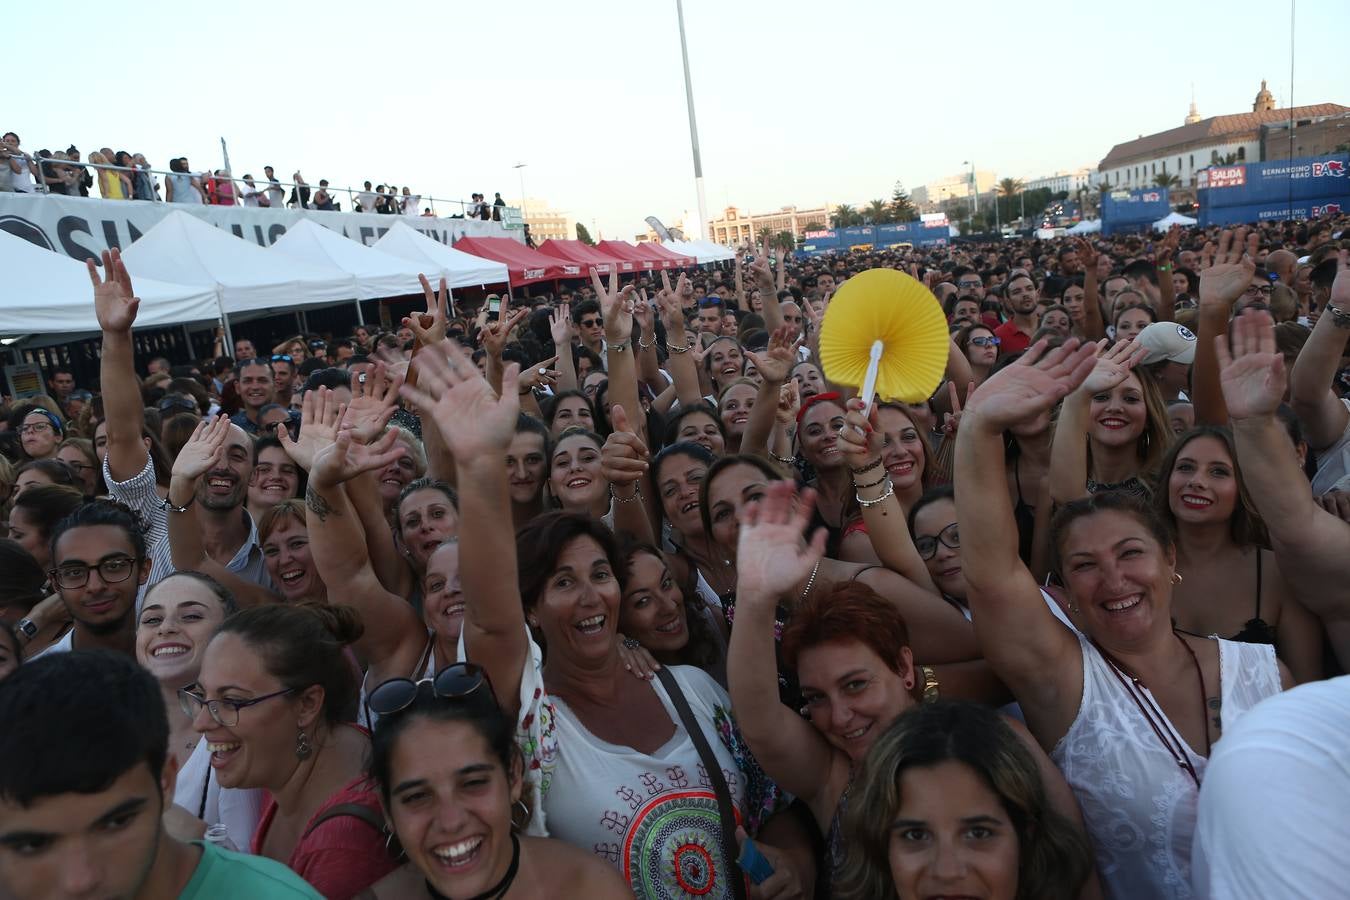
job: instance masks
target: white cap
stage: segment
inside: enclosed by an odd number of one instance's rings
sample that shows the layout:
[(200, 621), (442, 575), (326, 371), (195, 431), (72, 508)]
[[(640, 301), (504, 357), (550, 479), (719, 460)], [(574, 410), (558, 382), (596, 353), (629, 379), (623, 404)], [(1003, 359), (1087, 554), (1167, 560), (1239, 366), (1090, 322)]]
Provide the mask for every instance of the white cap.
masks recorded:
[(1136, 335), (1135, 342), (1148, 348), (1149, 353), (1141, 360), (1140, 365), (1150, 365), (1164, 361), (1170, 361), (1188, 365), (1193, 363), (1196, 349), (1197, 339), (1194, 333), (1184, 326), (1173, 322), (1156, 322), (1147, 326)]

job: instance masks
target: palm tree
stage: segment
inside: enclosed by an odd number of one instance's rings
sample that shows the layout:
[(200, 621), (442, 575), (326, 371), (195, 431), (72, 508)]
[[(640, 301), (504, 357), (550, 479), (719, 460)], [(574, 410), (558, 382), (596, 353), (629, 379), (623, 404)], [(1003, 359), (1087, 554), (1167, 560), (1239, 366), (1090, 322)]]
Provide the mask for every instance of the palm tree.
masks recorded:
[(834, 212), (831, 216), (831, 220), (834, 227), (846, 227), (853, 224), (858, 218), (858, 213), (850, 205), (844, 204), (837, 206)]
[(1021, 179), (1011, 178), (1004, 178), (998, 184), (996, 190), (999, 195), (1005, 197), (1012, 197), (1025, 190), (1025, 184)]
[(874, 224), (882, 224), (890, 221), (890, 216), (891, 212), (889, 204), (884, 199), (875, 199), (869, 203), (865, 215), (867, 220)]
[(1177, 174), (1164, 172), (1154, 176), (1153, 185), (1160, 188), (1171, 189), (1179, 188), (1181, 185), (1181, 179)]

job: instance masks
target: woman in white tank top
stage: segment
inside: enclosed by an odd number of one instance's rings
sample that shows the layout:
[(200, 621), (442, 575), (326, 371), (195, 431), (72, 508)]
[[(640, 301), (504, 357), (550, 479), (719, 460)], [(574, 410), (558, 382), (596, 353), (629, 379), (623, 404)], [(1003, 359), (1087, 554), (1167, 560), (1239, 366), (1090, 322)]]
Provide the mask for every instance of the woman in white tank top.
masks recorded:
[(1052, 534), (1056, 566), (1066, 587), (1077, 635), (1049, 611), (1033, 577), (1018, 557), (1017, 535), (1003, 473), (1002, 434), (1011, 426), (1045, 412), (1107, 362), (1094, 360), (1097, 348), (1072, 341), (1047, 353), (1043, 342), (984, 383), (969, 400), (958, 435), (955, 463), (957, 512), (964, 546), (979, 550), (962, 556), (969, 603), (983, 654), (1023, 707), (1028, 727), (1064, 773), (1081, 806), (1106, 894), (1114, 898), (1190, 898), (1190, 850), (1199, 788), (1211, 746), (1243, 712), (1291, 681), (1269, 646), (1190, 637), (1174, 631), (1170, 615), (1176, 556), (1170, 533), (1147, 505), (1128, 494), (1106, 492), (1067, 503), (1057, 515)]

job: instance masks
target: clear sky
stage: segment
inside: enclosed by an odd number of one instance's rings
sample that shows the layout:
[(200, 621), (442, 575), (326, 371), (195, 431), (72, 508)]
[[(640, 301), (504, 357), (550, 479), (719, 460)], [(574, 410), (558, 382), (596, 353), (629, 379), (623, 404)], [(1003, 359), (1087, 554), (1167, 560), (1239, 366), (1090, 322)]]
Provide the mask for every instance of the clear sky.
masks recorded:
[[(517, 0), (513, 2), (294, 0), (197, 5), (146, 0), (124, 8), (75, 1), (57, 10), (26, 2), (5, 9), (7, 83), (0, 128), (19, 132), (26, 150), (107, 147), (145, 153), (157, 169), (181, 154), (197, 169), (221, 166), (219, 137), (226, 137), (236, 175), (272, 164), (284, 180), (298, 167), (311, 183), (387, 182), (444, 198), (499, 191), (513, 204), (521, 194), (515, 163), (524, 162), (525, 191), (610, 237), (629, 238), (645, 229), (644, 216), (697, 219), (674, 0)], [(1263, 77), (1283, 107), (1290, 99), (1290, 1), (1235, 0), (1218, 7), (1150, 0), (1121, 3), (684, 0), (709, 212), (715, 216), (728, 203), (756, 213), (789, 204), (858, 203), (887, 195), (897, 178), (910, 187), (960, 171), (964, 159), (1004, 176), (1028, 178), (1097, 163), (1116, 142), (1182, 124), (1193, 89), (1202, 116), (1248, 111)], [(1350, 58), (1343, 49), (1344, 0), (1300, 0), (1297, 7), (1295, 103), (1350, 102)]]

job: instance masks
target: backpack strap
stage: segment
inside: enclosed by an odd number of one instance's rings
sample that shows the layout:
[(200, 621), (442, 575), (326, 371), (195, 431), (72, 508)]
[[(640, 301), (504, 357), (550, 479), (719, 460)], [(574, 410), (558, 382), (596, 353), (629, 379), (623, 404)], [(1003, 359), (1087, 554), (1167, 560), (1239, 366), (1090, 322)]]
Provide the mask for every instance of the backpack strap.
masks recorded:
[(307, 837), (311, 834), (322, 824), (331, 819), (342, 817), (353, 817), (359, 819), (369, 825), (382, 835), (386, 834), (386, 824), (383, 818), (370, 807), (359, 803), (345, 803), (332, 806), (315, 818), (303, 834), (302, 839)]

